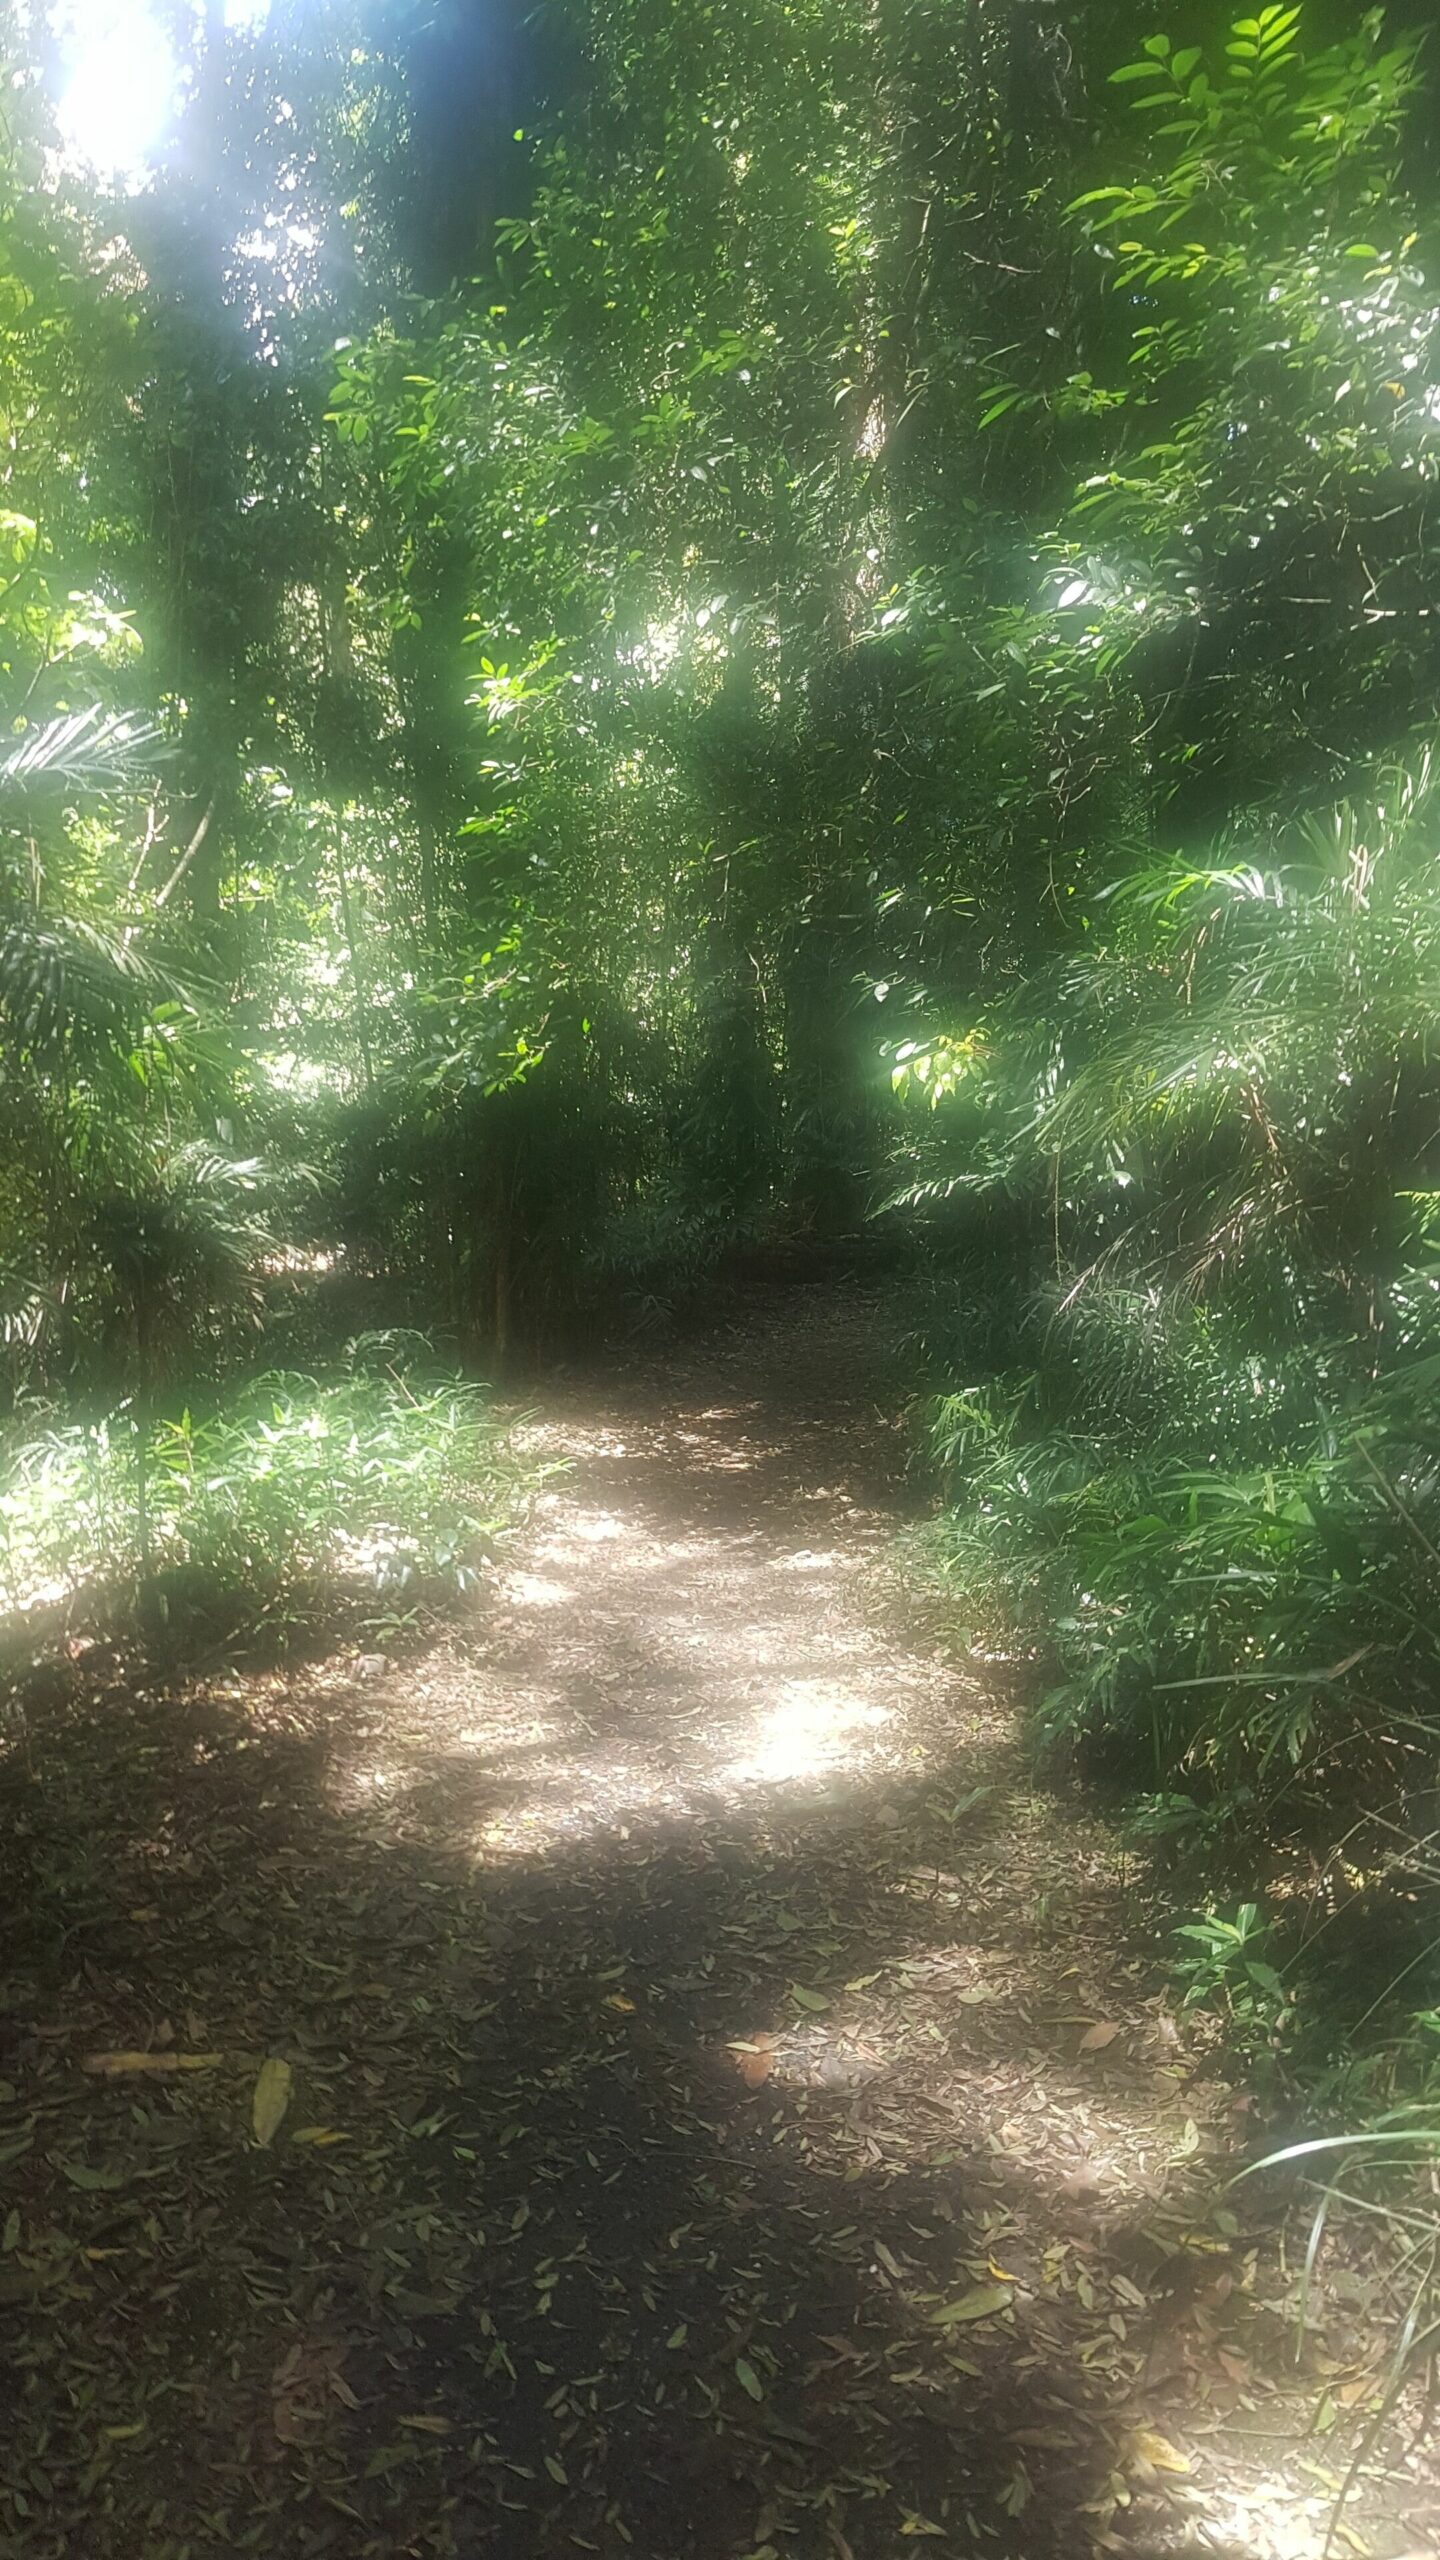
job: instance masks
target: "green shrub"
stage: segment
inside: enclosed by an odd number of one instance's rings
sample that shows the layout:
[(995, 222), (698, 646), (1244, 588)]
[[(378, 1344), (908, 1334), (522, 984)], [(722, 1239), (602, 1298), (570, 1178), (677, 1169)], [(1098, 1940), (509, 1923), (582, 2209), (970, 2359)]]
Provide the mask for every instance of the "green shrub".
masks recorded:
[(1440, 1725), (1440, 1421), (1428, 1411), (1429, 1362), (1385, 1395), (1375, 1393), (1340, 1422), (1313, 1421), (1307, 1444), (1243, 1468), (1179, 1462), (1163, 1443), (1128, 1451), (1114, 1439), (1026, 1430), (1028, 1397), (948, 1396), (934, 1409), (939, 1451), (965, 1470), (940, 1533), (944, 1566), (977, 1621), (1022, 1635), (1045, 1628), (1052, 1658), (1038, 1713), (1050, 1739), (1095, 1743), (1142, 1785), (1168, 1791), (1187, 1784), (1259, 1815), (1271, 1798), (1289, 1798), (1288, 1828), (1308, 1802), (1357, 1800), (1398, 1801), (1431, 1785)]
[[(344, 1598), (469, 1588), (523, 1495), (524, 1474), (481, 1388), (386, 1358), (381, 1355), (323, 1377), (278, 1372), (257, 1378), (206, 1414), (186, 1410), (151, 1422), (145, 1452), (155, 1589), (243, 1602), (246, 1614), (270, 1622), (295, 1620)], [(124, 1410), (95, 1423), (55, 1429), (15, 1452), (0, 1500), (0, 1605), (11, 1612), (101, 1588), (112, 1597), (136, 1589), (141, 1570), (136, 1435), (132, 1417)]]

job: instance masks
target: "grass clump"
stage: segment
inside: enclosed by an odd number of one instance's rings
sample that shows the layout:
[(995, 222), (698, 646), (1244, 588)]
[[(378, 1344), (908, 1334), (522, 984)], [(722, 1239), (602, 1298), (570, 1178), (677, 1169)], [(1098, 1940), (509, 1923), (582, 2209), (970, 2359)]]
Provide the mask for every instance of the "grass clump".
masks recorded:
[(166, 1624), (200, 1615), (283, 1633), (364, 1603), (398, 1608), (471, 1590), (532, 1482), (484, 1388), (422, 1362), (403, 1365), (392, 1343), (355, 1344), (344, 1363), (325, 1373), (271, 1372), (252, 1379), (201, 1411), (188, 1407), (154, 1417), (142, 1432), (129, 1409), (48, 1430), (14, 1450), (0, 1494), (0, 1607), (15, 1615), (51, 1606), (105, 1617), (138, 1603)]

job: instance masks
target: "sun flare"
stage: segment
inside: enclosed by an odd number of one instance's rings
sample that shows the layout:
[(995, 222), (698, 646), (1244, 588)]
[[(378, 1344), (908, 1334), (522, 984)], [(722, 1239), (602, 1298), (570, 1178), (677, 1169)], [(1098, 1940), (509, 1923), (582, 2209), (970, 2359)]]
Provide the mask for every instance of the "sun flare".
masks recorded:
[(145, 174), (177, 101), (177, 63), (172, 44), (146, 0), (72, 0), (59, 25), (67, 77), (58, 103), (57, 120), (68, 153), (73, 160), (109, 183), (134, 183)]

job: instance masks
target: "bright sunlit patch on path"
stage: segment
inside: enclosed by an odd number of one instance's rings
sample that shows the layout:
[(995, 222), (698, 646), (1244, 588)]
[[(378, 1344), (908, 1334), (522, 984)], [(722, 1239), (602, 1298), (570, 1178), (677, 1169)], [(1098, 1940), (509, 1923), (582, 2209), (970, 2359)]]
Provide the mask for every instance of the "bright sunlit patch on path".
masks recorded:
[(860, 1737), (873, 1733), (889, 1720), (888, 1710), (880, 1704), (821, 1678), (784, 1681), (773, 1703), (762, 1712), (755, 1748), (733, 1764), (727, 1775), (743, 1783), (773, 1783), (804, 1779), (851, 1764), (858, 1756), (868, 1756)]
[(506, 1590), (518, 1606), (529, 1608), (557, 1608), (573, 1602), (577, 1596), (572, 1586), (544, 1575), (517, 1571), (506, 1576)]
[(633, 1533), (621, 1519), (605, 1514), (586, 1515), (577, 1513), (568, 1524), (568, 1535), (570, 1539), (581, 1544), (594, 1545), (624, 1540)]

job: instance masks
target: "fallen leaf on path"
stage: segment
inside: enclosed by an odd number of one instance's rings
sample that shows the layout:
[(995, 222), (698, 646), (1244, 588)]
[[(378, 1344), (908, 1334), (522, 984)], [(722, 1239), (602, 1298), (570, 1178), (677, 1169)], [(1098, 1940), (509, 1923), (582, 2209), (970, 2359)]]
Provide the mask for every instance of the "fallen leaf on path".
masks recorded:
[(128, 2173), (124, 2168), (93, 2169), (84, 2164), (51, 2154), (54, 2165), (71, 2185), (84, 2192), (116, 2191), (125, 2184)]
[(752, 2365), (744, 2357), (736, 2360), (734, 2369), (738, 2381), (752, 2400), (759, 2402), (764, 2398), (763, 2386)]
[(268, 2148), (289, 2106), (292, 2090), (293, 2076), (290, 2064), (282, 2059), (269, 2056), (262, 2065), (255, 2084), (252, 2102), (252, 2123), (256, 2145)]
[(1031, 2502), (1034, 2492), (1030, 2475), (1023, 2461), (1016, 2462), (1008, 2482), (998, 2494), (998, 2502), (1002, 2509), (1013, 2516), (1019, 2516)]
[(822, 2012), (828, 2010), (832, 2004), (829, 1998), (813, 1990), (797, 1984), (791, 1984), (790, 1996), (797, 2005), (811, 2012)]
[(82, 2058), (82, 2069), (93, 2076), (114, 2077), (143, 2074), (165, 2074), (214, 2068), (223, 2059), (218, 2052), (191, 2054), (144, 2051), (95, 2052)]
[(1181, 2476), (1189, 2475), (1192, 2467), (1188, 2457), (1162, 2435), (1138, 2428), (1129, 2439), (1129, 2459), (1138, 2467)]
[(735, 2058), (736, 2069), (747, 2087), (757, 2087), (765, 2081), (774, 2065), (776, 2048), (781, 2038), (773, 2032), (760, 2032), (749, 2038), (733, 2038), (726, 2048)]
[(1013, 2289), (1008, 2283), (976, 2286), (932, 2315), (932, 2324), (943, 2327), (990, 2318), (1009, 2308), (1013, 2298)]
[(1081, 2036), (1078, 2050), (1083, 2053), (1100, 2051), (1109, 2046), (1120, 2034), (1121, 2028), (1117, 2023), (1106, 2022), (1093, 2025)]

